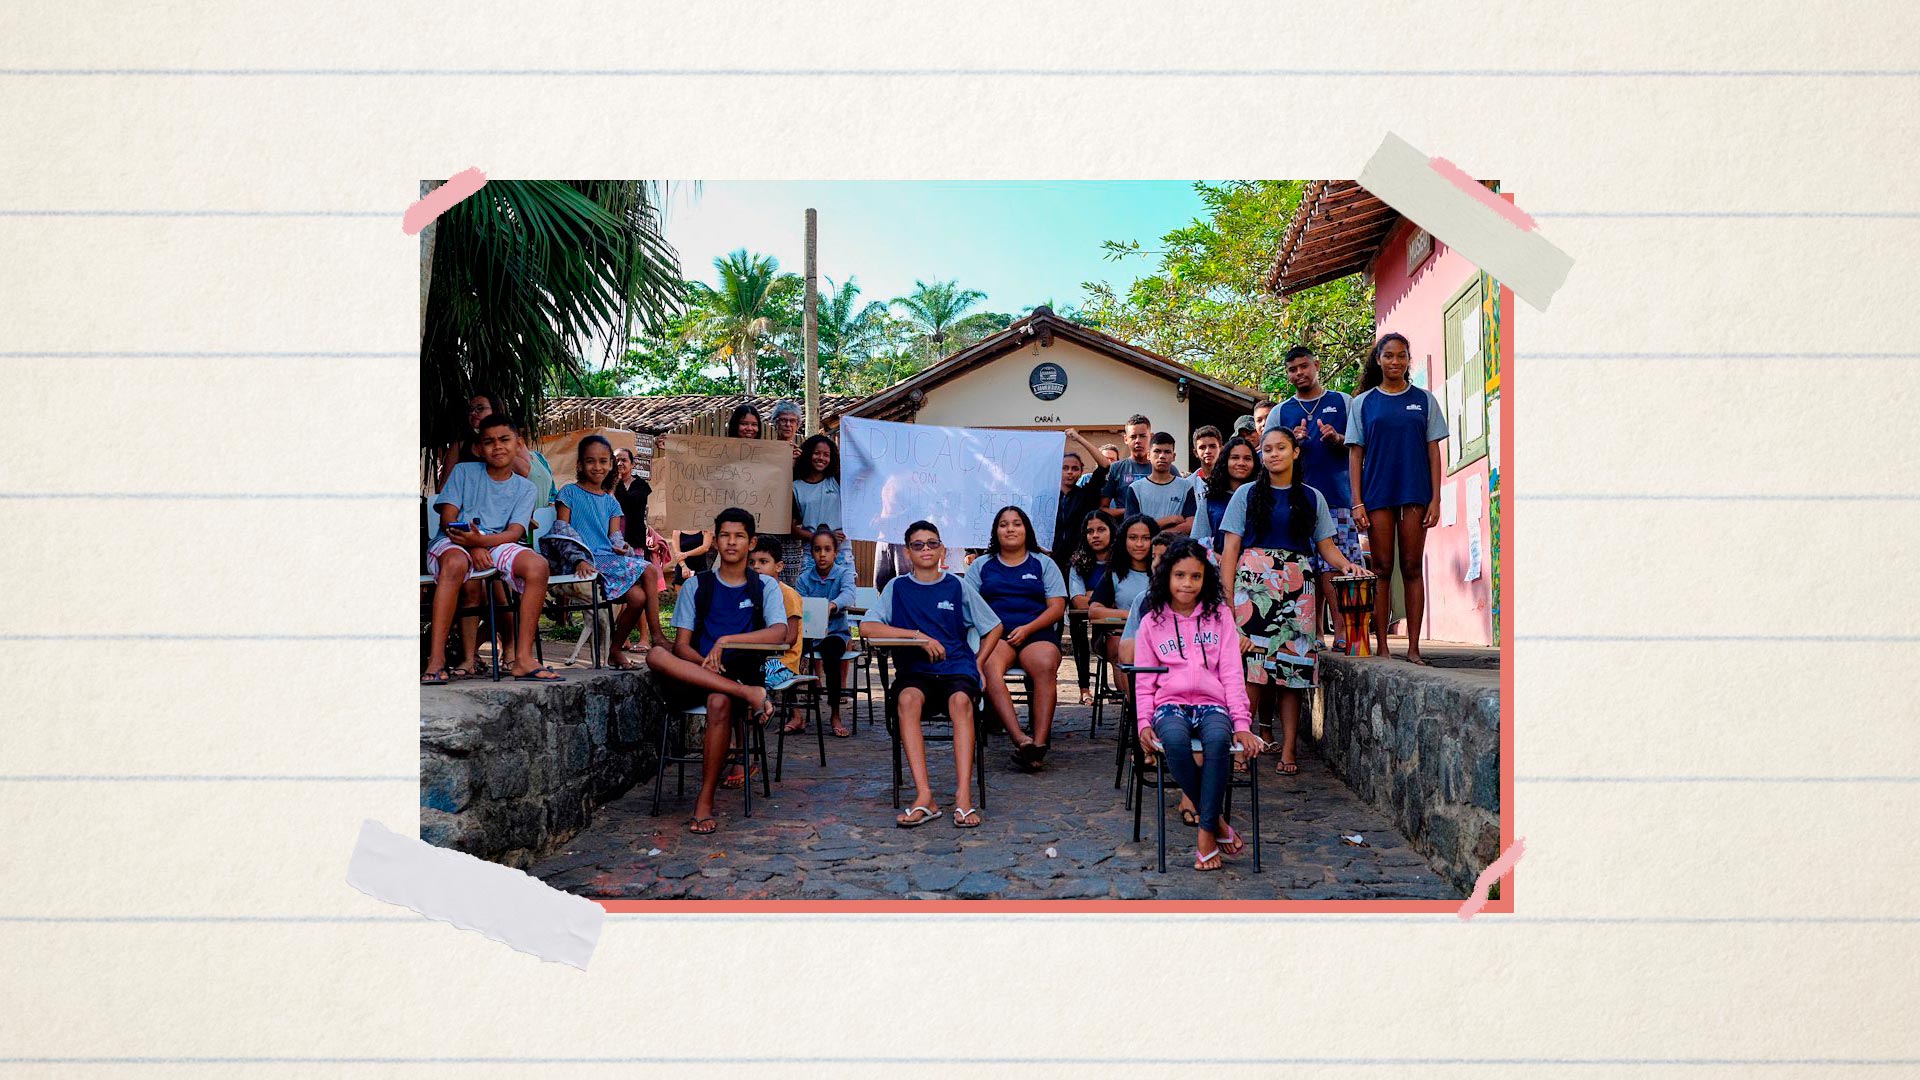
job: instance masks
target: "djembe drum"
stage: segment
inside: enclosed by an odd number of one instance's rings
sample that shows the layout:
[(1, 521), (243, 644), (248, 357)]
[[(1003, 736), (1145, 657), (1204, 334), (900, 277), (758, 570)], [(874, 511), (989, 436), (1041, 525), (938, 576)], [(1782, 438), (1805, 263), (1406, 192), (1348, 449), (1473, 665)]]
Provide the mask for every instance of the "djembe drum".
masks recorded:
[(1376, 594), (1376, 578), (1368, 576), (1332, 577), (1341, 625), (1341, 636), (1347, 643), (1345, 656), (1371, 656), (1370, 643), (1370, 632)]

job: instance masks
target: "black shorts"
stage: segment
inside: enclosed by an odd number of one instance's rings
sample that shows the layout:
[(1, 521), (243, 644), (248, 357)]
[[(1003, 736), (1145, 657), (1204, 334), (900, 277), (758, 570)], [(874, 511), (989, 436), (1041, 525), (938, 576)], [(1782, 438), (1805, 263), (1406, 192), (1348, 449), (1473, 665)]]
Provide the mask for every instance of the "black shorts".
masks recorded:
[[(764, 686), (764, 659), (768, 654), (756, 652), (723, 654), (723, 673), (729, 678), (750, 686)], [(658, 690), (670, 710), (682, 712), (705, 706), (709, 695), (708, 690), (679, 682), (669, 677), (657, 679)]]
[(952, 693), (965, 693), (977, 709), (983, 691), (978, 680), (967, 675), (914, 672), (903, 672), (895, 676), (893, 683), (893, 692), (896, 696), (910, 688), (919, 689), (926, 697), (926, 707), (944, 712)]

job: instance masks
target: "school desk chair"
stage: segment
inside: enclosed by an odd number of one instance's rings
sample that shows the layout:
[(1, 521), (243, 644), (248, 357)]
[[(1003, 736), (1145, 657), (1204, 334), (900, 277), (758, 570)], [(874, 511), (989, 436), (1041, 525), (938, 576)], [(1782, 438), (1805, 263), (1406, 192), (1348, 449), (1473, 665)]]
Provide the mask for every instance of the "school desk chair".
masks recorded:
[[(898, 714), (898, 689), (890, 685), (885, 692), (884, 721), (891, 741), (892, 763), (892, 800), (895, 810), (901, 807), (901, 792), (905, 783), (904, 761)], [(976, 808), (984, 812), (987, 806), (986, 749), (987, 731), (985, 694), (976, 700), (971, 720), (974, 726), (974, 759), (973, 768), (978, 795)], [(948, 701), (933, 701), (930, 697), (923, 703), (921, 721), (923, 745), (954, 742), (953, 729), (961, 720), (950, 716)], [(876, 645), (876, 649), (919, 648), (918, 644)], [(928, 751), (928, 767), (932, 768), (932, 753)], [(937, 724), (945, 724), (945, 731), (933, 728)]]
[[(478, 590), (483, 599), (479, 603), (464, 606), (457, 604), (449, 628), (449, 639), (458, 635), (459, 622), (464, 618), (484, 616), (492, 658), (491, 679), (499, 682), (501, 650), (493, 588), (490, 581), (499, 575), (497, 570), (489, 568), (470, 576), (467, 580), (481, 583)], [(431, 633), (431, 607), (438, 585), (437, 576), (426, 572), (424, 547), (420, 583), (423, 593), (423, 622), (427, 628), (425, 633)], [(437, 514), (430, 495), (423, 498), (425, 529), (423, 536), (430, 537), (438, 527)], [(477, 658), (464, 656), (463, 661)]]
[[(689, 750), (687, 734), (696, 719), (704, 722), (709, 712), (703, 704), (682, 710), (669, 712), (662, 720), (658, 744), (654, 795), (650, 813), (658, 815), (664, 789), (664, 776), (669, 764), (677, 768), (676, 797), (684, 797), (687, 765), (704, 765), (704, 739)], [(752, 814), (753, 763), (758, 760), (764, 798), (771, 799), (771, 774), (767, 766), (765, 724), (752, 722), (744, 702), (736, 702), (731, 710), (733, 730), (724, 767), (739, 764), (743, 771), (744, 816), (750, 818)]]
[[(785, 743), (788, 737), (786, 727), (797, 711), (804, 707), (808, 721), (816, 734), (820, 768), (827, 765), (826, 742), (821, 708), (823, 677), (812, 675), (799, 675), (790, 681), (778, 691), (769, 691), (775, 695), (775, 715), (772, 722), (779, 724), (776, 741), (774, 780), (781, 780), (783, 776)], [(818, 639), (808, 639), (804, 644), (802, 657), (816, 659), (812, 654)]]
[[(1094, 656), (1094, 701), (1089, 722), (1089, 739), (1097, 736), (1098, 728), (1109, 705), (1116, 706), (1120, 714), (1118, 722), (1120, 745), (1117, 749), (1117, 755), (1123, 757), (1126, 751), (1124, 745), (1130, 727), (1126, 713), (1127, 695), (1106, 652), (1105, 645), (1108, 638), (1117, 638), (1122, 633), (1125, 620), (1117, 619), (1094, 620), (1089, 617), (1090, 649)], [(1117, 776), (1115, 786), (1120, 786)]]
[[(605, 593), (603, 582), (598, 574), (588, 577), (571, 574), (552, 574), (548, 580), (543, 612), (557, 623), (565, 621), (572, 612), (587, 612), (587, 631), (593, 638), (591, 654), (594, 668), (599, 668), (610, 644), (610, 629), (612, 625), (612, 603)], [(552, 529), (557, 513), (552, 505), (535, 509), (529, 532), (531, 547), (537, 556), (546, 558), (539, 541)], [(565, 587), (587, 585), (588, 599), (584, 602), (574, 599), (574, 590)], [(535, 633), (536, 659), (544, 665), (544, 658), (540, 635)], [(601, 634), (603, 612), (609, 633)]]
[[(841, 662), (848, 665), (847, 675), (837, 695), (845, 699), (850, 735), (858, 736), (861, 708), (864, 703), (870, 723), (875, 706), (872, 698), (873, 682), (871, 662), (873, 658), (872, 651), (865, 648), (858, 636), (857, 622), (852, 628), (851, 643), (841, 658)], [(821, 658), (811, 651), (818, 646), (818, 639), (809, 639), (809, 659), (819, 668), (823, 687), (825, 672)], [(861, 615), (865, 610), (849, 608), (849, 612), (858, 610)], [(883, 674), (885, 659), (882, 655)], [(822, 693), (832, 693), (823, 689)]]
[[(1148, 752), (1138, 738), (1137, 724), (1122, 721), (1122, 742), (1127, 748), (1133, 768), (1126, 801), (1134, 812), (1133, 841), (1141, 841), (1144, 798), (1147, 788), (1153, 788), (1157, 798), (1157, 872), (1166, 873), (1166, 808), (1168, 791), (1180, 794), (1179, 787), (1166, 770), (1165, 755)], [(1250, 761), (1244, 772), (1230, 771), (1222, 813), (1231, 821), (1233, 794), (1236, 788), (1246, 788), (1249, 794), (1250, 818), (1245, 840), (1252, 845), (1254, 872), (1263, 872), (1260, 845), (1259, 765)], [(1122, 665), (1131, 697), (1134, 676), (1143, 673), (1165, 673), (1168, 669), (1156, 666)], [(1189, 752), (1199, 754), (1204, 749), (1198, 738), (1191, 740)], [(1235, 732), (1232, 745), (1238, 753), (1242, 747), (1242, 733)]]

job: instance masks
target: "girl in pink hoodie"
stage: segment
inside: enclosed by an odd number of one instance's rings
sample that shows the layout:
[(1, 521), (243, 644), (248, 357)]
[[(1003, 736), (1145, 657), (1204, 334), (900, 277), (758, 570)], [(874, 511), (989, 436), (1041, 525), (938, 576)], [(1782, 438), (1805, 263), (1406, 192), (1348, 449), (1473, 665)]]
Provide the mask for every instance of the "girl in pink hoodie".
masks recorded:
[[(1201, 872), (1221, 869), (1221, 852), (1238, 855), (1245, 844), (1222, 814), (1236, 747), (1251, 759), (1265, 747), (1253, 732), (1239, 632), (1232, 609), (1223, 596), (1221, 580), (1204, 547), (1188, 538), (1173, 544), (1155, 568), (1144, 604), (1135, 647), (1136, 664), (1168, 668), (1165, 674), (1141, 673), (1136, 679), (1137, 725), (1142, 747), (1162, 755), (1180, 788), (1196, 805), (1200, 821), (1194, 868)], [(1196, 738), (1203, 747), (1198, 764), (1188, 749)]]

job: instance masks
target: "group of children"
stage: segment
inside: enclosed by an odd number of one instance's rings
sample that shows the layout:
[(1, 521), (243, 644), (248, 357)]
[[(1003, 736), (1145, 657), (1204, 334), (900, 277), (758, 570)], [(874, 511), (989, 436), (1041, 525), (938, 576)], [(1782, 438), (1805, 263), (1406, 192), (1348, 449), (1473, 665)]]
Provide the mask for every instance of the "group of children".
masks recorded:
[[(987, 550), (971, 554), (956, 575), (936, 522), (915, 521), (902, 538), (905, 562), (860, 621), (860, 636), (895, 651), (895, 711), (915, 793), (895, 824), (910, 829), (946, 816), (933, 794), (925, 757), (924, 721), (987, 710), (1011, 739), (1014, 764), (1027, 773), (1046, 769), (1066, 629), (1079, 662), (1083, 703), (1091, 701), (1088, 621), (1066, 619), (1069, 608), (1086, 611), (1095, 625), (1125, 624), (1099, 644), (1115, 664), (1141, 663), (1133, 717), (1142, 746), (1164, 755), (1182, 794), (1181, 819), (1197, 830), (1195, 869), (1212, 871), (1244, 845), (1221, 811), (1231, 770), (1250, 767), (1278, 732), (1280, 773), (1293, 774), (1303, 691), (1313, 684), (1331, 575), (1363, 575), (1360, 527), (1368, 529), (1373, 560), (1402, 570), (1410, 624), (1408, 660), (1419, 660), (1419, 559), (1425, 530), (1438, 518), (1438, 442), (1447, 435), (1436, 401), (1409, 382), (1406, 339), (1390, 334), (1377, 344), (1355, 398), (1322, 387), (1309, 349), (1288, 354), (1287, 375), (1297, 394), (1240, 419), (1230, 437), (1209, 425), (1192, 435), (1199, 470), (1183, 477), (1174, 465), (1178, 442), (1141, 414), (1128, 419), (1125, 447), (1099, 448), (1069, 430), (1053, 552), (1043, 550), (1027, 513), (1012, 505), (995, 514)], [(615, 454), (602, 438), (581, 443), (577, 480), (558, 491), (555, 514), (585, 548), (570, 572), (599, 581), (620, 608), (610, 660), (626, 667), (625, 642), (646, 621), (648, 666), (677, 707), (707, 707), (706, 762), (690, 830), (714, 832), (714, 797), (725, 778), (734, 711), (763, 722), (773, 709), (768, 696), (802, 671), (801, 613), (807, 597), (828, 601), (828, 623), (812, 654), (827, 687), (833, 734), (849, 735), (840, 713), (857, 591), (840, 506), (838, 450), (824, 434), (798, 440), (796, 417), (777, 410), (775, 430), (794, 443), (794, 525), (786, 536), (758, 535), (752, 514), (734, 507), (717, 515), (710, 532), (681, 534), (662, 546), (682, 572), (667, 641), (657, 614), (666, 579), (633, 547), (612, 489)], [(472, 461), (454, 466), (436, 500), (442, 527), (428, 550), (438, 585), (426, 683), (447, 681), (443, 647), (458, 598), (491, 568), (519, 595), (513, 677), (548, 682), (562, 677), (533, 661), (532, 642), (550, 562), (525, 542), (533, 486), (513, 471), (511, 426), (480, 420)], [(982, 818), (971, 797), (975, 726), (954, 723), (954, 827), (977, 828)], [(758, 437), (759, 413), (743, 405), (728, 422), (729, 435)], [(1017, 668), (1028, 686), (1024, 726), (1007, 681)], [(1376, 605), (1379, 655), (1386, 655), (1386, 589)], [(692, 537), (708, 566), (682, 558)]]

